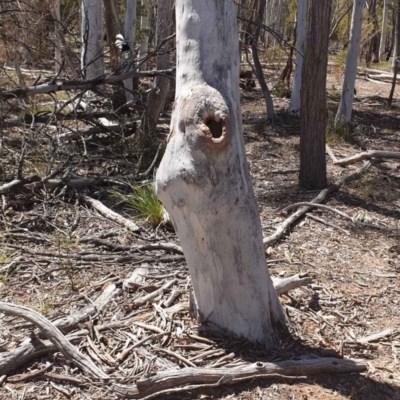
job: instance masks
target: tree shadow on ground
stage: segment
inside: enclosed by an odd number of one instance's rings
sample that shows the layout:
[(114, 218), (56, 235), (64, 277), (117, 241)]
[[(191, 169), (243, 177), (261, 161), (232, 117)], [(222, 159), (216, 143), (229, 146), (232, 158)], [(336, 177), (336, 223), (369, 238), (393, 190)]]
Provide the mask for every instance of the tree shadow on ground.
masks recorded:
[[(291, 400), (332, 400), (339, 394), (345, 398), (353, 400), (400, 400), (400, 385), (390, 384), (376, 380), (370, 376), (368, 372), (361, 373), (323, 374), (306, 376), (299, 368), (299, 379), (293, 379), (293, 377), (275, 376), (268, 379), (250, 379), (245, 382), (232, 385), (223, 385), (215, 387), (187, 390), (173, 395), (161, 394), (154, 398), (166, 400), (225, 399), (258, 400), (266, 399)], [(331, 348), (311, 346), (293, 335), (283, 334), (277, 346), (267, 348), (219, 331), (210, 331), (208, 327), (200, 326), (198, 334), (214, 342), (216, 348), (223, 349), (227, 355), (235, 352), (235, 358), (247, 363), (261, 362), (266, 363), (272, 363), (286, 361), (294, 361), (330, 358), (343, 359), (343, 355)], [(35, 377), (33, 381), (40, 381), (42, 377)], [(369, 346), (360, 344), (360, 350)], [(49, 356), (49, 361), (54, 362), (53, 356)], [(57, 362), (58, 367), (63, 365)]]
[[(183, 392), (178, 395), (163, 396), (164, 400), (203, 399), (217, 399), (221, 398), (234, 399), (265, 399), (270, 398), (285, 399), (318, 400), (334, 398), (336, 392), (346, 398), (361, 400), (400, 400), (400, 386), (381, 382), (369, 377), (367, 372), (363, 373), (354, 373), (313, 375), (294, 381), (290, 378), (280, 377), (274, 377), (269, 380), (256, 379), (231, 386), (226, 385), (216, 388), (205, 388)], [(333, 349), (309, 346), (302, 341), (292, 336), (286, 338), (278, 347), (265, 349), (261, 345), (251, 344), (246, 341), (226, 336), (213, 334), (209, 332), (202, 332), (205, 337), (214, 340), (218, 347), (224, 349), (227, 355), (233, 352), (245, 362), (267, 362), (271, 363), (290, 360), (304, 360), (328, 357), (342, 359), (341, 355)], [(323, 388), (333, 392), (329, 398)], [(278, 388), (275, 384), (285, 384)]]
[(400, 220), (400, 211), (395, 209), (392, 210), (381, 206), (374, 203), (373, 200), (370, 202), (365, 199), (354, 194), (343, 191), (340, 191), (336, 196), (337, 200), (339, 200), (344, 204), (351, 207), (358, 207), (363, 209), (369, 212), (374, 212), (386, 217), (389, 217), (395, 219)]

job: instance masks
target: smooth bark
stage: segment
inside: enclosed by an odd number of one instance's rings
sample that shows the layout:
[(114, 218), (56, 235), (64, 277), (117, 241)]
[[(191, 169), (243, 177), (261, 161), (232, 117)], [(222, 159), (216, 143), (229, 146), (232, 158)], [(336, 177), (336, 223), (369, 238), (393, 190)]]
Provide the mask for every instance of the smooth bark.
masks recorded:
[(141, 17), (140, 36), (140, 40), (139, 61), (140, 65), (139, 69), (142, 71), (147, 71), (147, 61), (144, 61), (148, 54), (149, 35), (148, 32), (149, 26), (148, 7), (146, 7), (146, 0), (141, 0), (142, 13)]
[(81, 68), (85, 79), (92, 79), (104, 75), (103, 44), (103, 17), (102, 0), (81, 0), (81, 39), (82, 43), (81, 60)]
[(169, 214), (179, 237), (191, 275), (195, 298), (195, 308), (201, 321), (255, 341), (271, 345), (276, 339), (276, 328), (284, 326), (285, 318), (266, 265), (260, 220), (247, 163), (243, 135), (240, 103), (239, 80), (240, 63), (235, 2), (222, 0), (176, 0), (177, 33), (177, 76), (175, 106), (171, 122), (171, 130), (166, 151), (157, 173), (157, 192)]
[(326, 174), (325, 145), (325, 139), (327, 120), (326, 85), (330, 16), (332, 0), (308, 0), (306, 40), (302, 75), (300, 133), (300, 186), (306, 189), (319, 189), (325, 187), (327, 183)]
[(294, 76), (294, 80), (289, 107), (289, 113), (293, 115), (300, 116), (300, 104), (301, 82), (303, 64), (303, 60), (305, 45), (306, 22), (307, 14), (307, 0), (298, 0), (297, 5), (297, 24), (296, 31), (297, 43), (296, 62), (296, 66)]
[(348, 124), (351, 120), (355, 84), (360, 47), (362, 28), (362, 24), (364, 0), (355, 0), (353, 7), (348, 53), (347, 56), (345, 74), (340, 103), (335, 120), (335, 125), (343, 125)]
[(262, 23), (266, 5), (266, 0), (260, 0), (257, 20), (255, 21), (256, 25), (255, 31), (251, 37), (251, 45), (253, 57), (254, 65), (256, 73), (261, 89), (263, 93), (266, 104), (267, 119), (271, 121), (275, 118), (275, 114), (273, 100), (267, 85), (261, 65), (258, 54), (258, 41), (260, 36), (261, 26)]
[(379, 57), (381, 62), (384, 61), (386, 46), (387, 29), (388, 15), (388, 0), (384, 0), (383, 7), (383, 13), (382, 26), (380, 42), (379, 53)]
[[(125, 20), (124, 29), (124, 38), (129, 44), (131, 48), (131, 53), (129, 54), (129, 58), (126, 62), (125, 72), (127, 72), (133, 68), (135, 55), (134, 50), (136, 31), (136, 20), (137, 0), (126, 0)], [(133, 79), (128, 79), (123, 82), (125, 88), (126, 96), (127, 101), (133, 100), (134, 96), (133, 95), (134, 84)]]

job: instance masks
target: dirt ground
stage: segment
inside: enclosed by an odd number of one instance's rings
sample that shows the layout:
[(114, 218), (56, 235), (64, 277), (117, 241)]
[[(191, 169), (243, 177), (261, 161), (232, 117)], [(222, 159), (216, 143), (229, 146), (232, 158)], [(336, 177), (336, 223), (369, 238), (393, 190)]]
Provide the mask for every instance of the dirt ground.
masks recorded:
[[(190, 279), (182, 256), (163, 251), (123, 250), (113, 246), (133, 246), (164, 241), (179, 243), (169, 227), (155, 230), (142, 221), (143, 229), (140, 234), (132, 234), (80, 203), (74, 194), (61, 191), (51, 194), (43, 191), (34, 198), (18, 197), (21, 205), (2, 210), (0, 268), (17, 259), (16, 266), (10, 274), (0, 276), (0, 300), (32, 307), (53, 321), (57, 317), (75, 313), (94, 302), (108, 283), (115, 284), (118, 291), (106, 307), (75, 327), (86, 332), (76, 343), (77, 347), (113, 377), (123, 377), (128, 384), (151, 372), (185, 367), (189, 361), (197, 366), (238, 365), (245, 362), (295, 360), (322, 357), (362, 359), (368, 361), (368, 372), (314, 377), (297, 380), (258, 380), (239, 385), (182, 392), (178, 395), (160, 395), (161, 399), (230, 399), (335, 400), (339, 399), (368, 400), (400, 400), (400, 164), (398, 160), (376, 164), (362, 177), (331, 195), (325, 204), (352, 216), (353, 222), (326, 210), (314, 210), (296, 224), (284, 238), (266, 250), (271, 276), (285, 277), (304, 272), (313, 278), (313, 284), (280, 296), (290, 321), (291, 338), (285, 338), (277, 348), (267, 350), (247, 342), (201, 330), (189, 314)], [(285, 217), (277, 210), (293, 203), (312, 200), (318, 193), (302, 191), (298, 186), (299, 152), (299, 120), (285, 115), (288, 99), (275, 98), (278, 119), (271, 125), (265, 121), (265, 107), (260, 90), (242, 92), (244, 131), (249, 162), (265, 235), (271, 234)], [(109, 385), (103, 385), (88, 379), (58, 351), (29, 362), (11, 374), (0, 387), (0, 399), (115, 399), (116, 395)], [(353, 155), (361, 151), (373, 149), (400, 151), (400, 90), (396, 90), (394, 106), (388, 110), (385, 100), (391, 85), (373, 82), (362, 76), (357, 80), (353, 130), (346, 138), (331, 137), (330, 145), (337, 158)], [(92, 146), (74, 170), (82, 176), (92, 176), (94, 171), (117, 177), (135, 167), (123, 150)], [(36, 340), (31, 326), (19, 318), (0, 316), (0, 353), (15, 350), (28, 336)], [(120, 213), (137, 220), (135, 213), (115, 200), (106, 186), (88, 189), (89, 194)], [(330, 67), (328, 86), (330, 119), (338, 107), (337, 91), (340, 87), (341, 72)], [(135, 300), (173, 279), (177, 280), (168, 291), (163, 291), (153, 302), (137, 306)], [(139, 266), (149, 270), (140, 287), (127, 289), (122, 283)], [(329, 182), (333, 181), (361, 166), (337, 167), (327, 157)], [(151, 334), (159, 335), (127, 354), (123, 361), (117, 361), (121, 352)], [(375, 342), (359, 343), (358, 339), (389, 329), (393, 329)], [(101, 330), (100, 326), (132, 319), (133, 323), (122, 328)], [(45, 368), (47, 362), (51, 364), (45, 373), (31, 378), (23, 374)], [(170, 289), (178, 291), (177, 299), (165, 306), (164, 302), (171, 297)], [(163, 347), (181, 355), (185, 361), (164, 352)], [(8, 164), (2, 167), (2, 180), (12, 168)], [(76, 144), (72, 143), (70, 151), (80, 151)], [(15, 373), (21, 382), (11, 381)], [(195, 334), (208, 338), (202, 342)], [(72, 376), (80, 382), (66, 381)]]

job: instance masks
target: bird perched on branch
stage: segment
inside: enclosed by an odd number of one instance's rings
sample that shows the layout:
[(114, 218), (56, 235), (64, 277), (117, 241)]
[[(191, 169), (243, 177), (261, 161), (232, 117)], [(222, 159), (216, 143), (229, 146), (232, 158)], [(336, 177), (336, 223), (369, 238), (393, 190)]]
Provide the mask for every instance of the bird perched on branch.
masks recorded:
[(123, 35), (119, 34), (117, 34), (115, 44), (120, 51), (121, 51), (123, 55), (128, 54), (131, 52), (131, 48), (129, 43), (124, 39)]

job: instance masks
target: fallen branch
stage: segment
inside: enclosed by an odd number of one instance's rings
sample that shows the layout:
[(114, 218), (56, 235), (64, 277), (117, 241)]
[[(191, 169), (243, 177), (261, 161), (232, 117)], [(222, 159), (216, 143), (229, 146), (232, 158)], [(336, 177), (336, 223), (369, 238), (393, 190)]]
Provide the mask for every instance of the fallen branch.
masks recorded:
[(236, 383), (244, 380), (274, 378), (278, 376), (301, 376), (318, 375), (326, 373), (341, 373), (362, 372), (367, 369), (367, 365), (364, 361), (356, 360), (349, 360), (330, 358), (317, 359), (297, 361), (287, 361), (275, 363), (267, 363), (257, 362), (249, 365), (227, 368), (228, 367), (214, 368), (186, 368), (174, 371), (161, 371), (151, 376), (143, 377), (137, 381), (135, 385), (130, 386), (117, 384), (113, 389), (117, 396), (130, 399), (149, 399), (162, 394), (167, 394), (169, 389), (176, 392), (178, 387), (182, 392), (188, 388), (183, 385), (214, 385), (216, 386)]
[(140, 227), (133, 222), (118, 214), (113, 211), (104, 205), (103, 203), (88, 196), (84, 195), (85, 196), (81, 196), (82, 201), (95, 209), (102, 215), (112, 221), (126, 228), (131, 231), (136, 232), (140, 230)]
[(52, 364), (48, 364), (47, 366), (39, 370), (38, 370), (28, 373), (14, 376), (7, 379), (7, 382), (12, 383), (16, 383), (25, 381), (41, 375), (47, 371), (51, 368), (52, 368)]
[(305, 274), (299, 274), (282, 279), (273, 278), (274, 287), (278, 295), (284, 294), (290, 291), (299, 287), (305, 286), (312, 283), (312, 278)]
[(4, 302), (0, 302), (0, 312), (25, 319), (37, 326), (64, 356), (93, 378), (107, 379), (109, 377), (103, 371), (92, 362), (92, 360), (75, 348), (65, 337), (58, 328), (57, 328), (47, 319), (39, 313), (27, 307)]
[(400, 152), (381, 151), (377, 150), (368, 150), (370, 151), (363, 152), (353, 156), (338, 160), (334, 161), (334, 165), (346, 166), (360, 161), (372, 159), (400, 159)]
[(317, 204), (310, 202), (299, 202), (290, 205), (283, 209), (282, 211), (286, 213), (291, 210), (302, 206), (310, 206), (314, 208), (318, 208), (324, 210), (330, 211), (339, 215), (349, 220), (353, 221), (352, 217), (345, 213), (332, 207), (321, 204)]
[(18, 190), (25, 185), (31, 183), (40, 181), (42, 179), (38, 176), (37, 175), (24, 179), (17, 179), (5, 184), (1, 186), (0, 187), (0, 195), (5, 194), (12, 193)]
[(336, 225), (324, 220), (321, 218), (317, 217), (314, 215), (307, 213), (307, 217), (320, 223), (338, 230), (345, 234), (349, 236), (350, 234), (350, 232)]
[(380, 339), (385, 337), (390, 336), (395, 332), (395, 330), (391, 328), (389, 328), (387, 329), (382, 331), (368, 336), (359, 338), (356, 340), (358, 343), (362, 343), (362, 344), (371, 342), (376, 341)]
[(173, 243), (167, 242), (154, 243), (150, 243), (142, 245), (123, 245), (117, 244), (107, 241), (103, 239), (91, 238), (83, 238), (79, 241), (82, 243), (88, 243), (96, 245), (105, 247), (113, 251), (127, 251), (131, 252), (146, 251), (163, 250), (172, 252), (178, 254), (183, 254), (183, 250), (180, 246)]
[(175, 69), (166, 69), (168, 70), (148, 71), (134, 71), (134, 70), (121, 74), (95, 78), (96, 79), (78, 81), (74, 80), (51, 83), (28, 87), (23, 87), (6, 91), (0, 93), (0, 97), (4, 100), (15, 98), (20, 98), (42, 94), (47, 94), (60, 91), (83, 90), (90, 90), (100, 85), (117, 83), (124, 80), (134, 77), (151, 77), (163, 75), (164, 76), (171, 76)]
[(105, 288), (102, 294), (91, 304), (86, 307), (82, 310), (72, 315), (62, 317), (52, 322), (52, 324), (65, 334), (69, 332), (75, 328), (79, 323), (95, 313), (99, 313), (110, 301), (120, 290), (116, 288), (116, 284), (108, 284)]
[(263, 239), (264, 246), (268, 246), (280, 239), (290, 227), (294, 223), (308, 212), (314, 207), (314, 203), (318, 204), (322, 203), (326, 199), (328, 195), (336, 191), (344, 184), (354, 180), (365, 173), (372, 165), (372, 161), (368, 161), (361, 167), (352, 173), (346, 176), (339, 179), (336, 183), (325, 189), (320, 192), (310, 203), (311, 205), (302, 207), (282, 222), (276, 229), (274, 233), (268, 236)]

